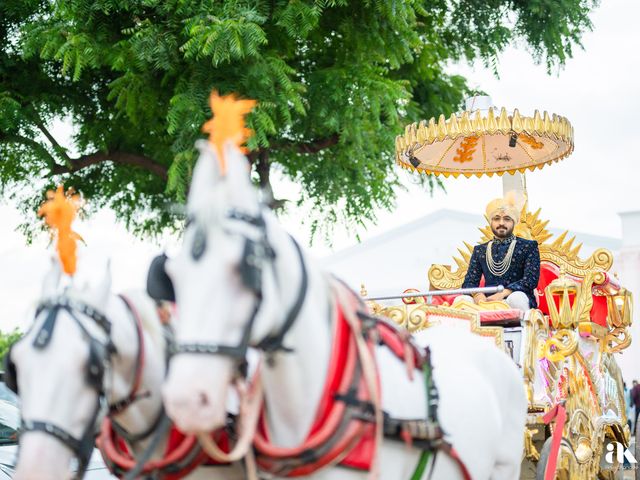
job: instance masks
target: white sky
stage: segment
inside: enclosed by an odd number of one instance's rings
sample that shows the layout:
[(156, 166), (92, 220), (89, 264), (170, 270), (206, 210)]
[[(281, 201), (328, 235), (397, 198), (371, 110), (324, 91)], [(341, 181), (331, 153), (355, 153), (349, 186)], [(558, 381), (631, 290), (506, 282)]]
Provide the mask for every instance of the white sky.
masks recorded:
[[(549, 77), (543, 65), (535, 65), (526, 51), (510, 47), (500, 58), (498, 79), (482, 66), (456, 66), (452, 69), (466, 76), (471, 86), (481, 89), (491, 95), (495, 105), (518, 109), (524, 114), (532, 114), (535, 108), (568, 117), (575, 129), (575, 153), (563, 161), (527, 175), (530, 207), (542, 207), (544, 215), (555, 227), (608, 236), (621, 236), (621, 227), (617, 211), (640, 210), (640, 150), (637, 145), (638, 133), (635, 118), (640, 109), (640, 31), (636, 23), (640, 15), (640, 3), (636, 0), (606, 0), (593, 14), (594, 31), (583, 36), (584, 50), (577, 51), (563, 70)], [(47, 238), (40, 238), (29, 248), (15, 228), (20, 222), (19, 214), (9, 205), (0, 207), (0, 304), (3, 312), (0, 318), (0, 329), (4, 330), (25, 323), (28, 309), (37, 300), (41, 281), (48, 263)], [(88, 221), (77, 223), (76, 228), (89, 245), (81, 248), (78, 279), (95, 277), (108, 256), (111, 260), (115, 289), (143, 286), (149, 261), (162, 245), (136, 240), (118, 224), (112, 212), (104, 211)], [(402, 171), (401, 178), (410, 191), (399, 194), (396, 208), (391, 212), (380, 212), (378, 224), (361, 233), (363, 240), (444, 207), (477, 213), (482, 212), (487, 201), (501, 194), (501, 180), (496, 178), (446, 180), (447, 194), (437, 191), (433, 197), (411, 185), (411, 175)], [(319, 257), (356, 243), (354, 237), (336, 229), (332, 250), (319, 239), (310, 250)], [(308, 237), (308, 229), (304, 225), (304, 214), (293, 212), (283, 220), (285, 227), (304, 243)], [(295, 187), (285, 182), (276, 186), (276, 197), (295, 198)], [(63, 143), (68, 128), (63, 126), (55, 129)], [(175, 238), (161, 241), (175, 245)]]

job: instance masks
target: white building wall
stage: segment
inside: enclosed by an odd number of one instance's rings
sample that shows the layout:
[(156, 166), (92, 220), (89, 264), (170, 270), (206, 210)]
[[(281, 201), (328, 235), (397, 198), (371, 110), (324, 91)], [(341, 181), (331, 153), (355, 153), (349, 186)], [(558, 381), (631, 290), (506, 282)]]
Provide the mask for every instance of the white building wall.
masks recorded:
[(417, 288), (423, 290), (428, 288), (427, 274), (429, 266), (435, 263), (451, 263), (451, 256), (455, 253), (457, 247), (462, 246), (461, 239), (477, 239), (480, 235), (476, 226), (482, 217), (454, 212), (450, 214), (442, 214), (438, 212), (427, 222), (419, 221), (409, 224), (333, 255), (325, 259), (324, 266), (347, 282), (350, 286), (358, 291), (363, 282), (371, 295), (379, 295), (399, 293), (408, 288)]
[(621, 249), (616, 256), (615, 265), (619, 273), (619, 277), (622, 283), (634, 295), (635, 304), (633, 323), (629, 330), (632, 338), (632, 344), (624, 352), (617, 356), (617, 360), (621, 368), (626, 382), (629, 386), (632, 380), (640, 380), (640, 212), (631, 212), (621, 213), (622, 227), (623, 236)]

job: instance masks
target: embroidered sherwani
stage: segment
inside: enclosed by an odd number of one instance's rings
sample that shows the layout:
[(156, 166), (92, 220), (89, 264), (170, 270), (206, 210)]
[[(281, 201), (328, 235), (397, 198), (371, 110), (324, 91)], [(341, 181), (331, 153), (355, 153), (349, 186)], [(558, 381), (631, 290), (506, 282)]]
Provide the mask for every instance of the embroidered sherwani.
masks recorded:
[(487, 263), (487, 248), (488, 242), (475, 246), (471, 257), (468, 270), (462, 288), (468, 288), (478, 287), (482, 276), (485, 280), (485, 287), (502, 285), (509, 290), (523, 292), (528, 298), (531, 309), (538, 305), (533, 291), (537, 286), (540, 273), (540, 258), (538, 245), (535, 240), (527, 240), (513, 235), (505, 239), (494, 239), (492, 247), (492, 257), (495, 262), (500, 262), (504, 259), (511, 242), (517, 242), (509, 269), (501, 276), (494, 275), (489, 269)]

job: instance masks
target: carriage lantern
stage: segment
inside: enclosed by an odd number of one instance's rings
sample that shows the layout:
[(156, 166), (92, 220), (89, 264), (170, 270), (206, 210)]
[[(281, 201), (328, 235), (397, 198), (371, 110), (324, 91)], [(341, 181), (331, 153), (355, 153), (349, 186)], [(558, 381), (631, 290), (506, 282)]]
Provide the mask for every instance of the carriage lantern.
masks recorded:
[(610, 309), (612, 313), (609, 319), (611, 328), (618, 328), (630, 326), (632, 319), (632, 315), (633, 305), (631, 292), (623, 288), (617, 294), (610, 297)]
[[(545, 289), (545, 293), (551, 321), (553, 328), (558, 329), (575, 327), (576, 320), (573, 315), (572, 309), (571, 300), (579, 297), (580, 287), (578, 283), (561, 271), (559, 277), (552, 281)], [(558, 299), (558, 305), (556, 305), (556, 299)]]

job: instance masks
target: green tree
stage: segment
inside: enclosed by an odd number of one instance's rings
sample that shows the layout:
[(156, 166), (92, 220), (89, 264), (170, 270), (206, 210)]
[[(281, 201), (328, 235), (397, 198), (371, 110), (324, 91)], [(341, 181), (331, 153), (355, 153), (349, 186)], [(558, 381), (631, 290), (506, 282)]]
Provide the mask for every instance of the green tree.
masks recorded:
[[(458, 109), (469, 90), (465, 78), (446, 73), (449, 62), (480, 59), (495, 67), (500, 51), (517, 41), (550, 70), (562, 65), (580, 43), (581, 34), (592, 27), (588, 16), (598, 0), (184, 0), (1, 0), (0, 5), (0, 159), (0, 180), (3, 196), (15, 199), (32, 223), (36, 205), (43, 199), (43, 190), (63, 181), (83, 194), (92, 208), (112, 207), (131, 230), (148, 234), (178, 224), (168, 203), (184, 201), (195, 157), (193, 145), (209, 112), (206, 99), (212, 89), (256, 99), (260, 102), (248, 121), (255, 134), (249, 145), (257, 183), (268, 190), (273, 170), (303, 187), (298, 203), (311, 207), (314, 225), (342, 220), (353, 226), (374, 218), (375, 208), (391, 207), (397, 182), (393, 166), (394, 139), (405, 123)], [(66, 150), (50, 132), (53, 120), (66, 119), (74, 125), (73, 150)]]
[(6, 333), (0, 330), (0, 371), (4, 370), (4, 359), (10, 347), (17, 341), (21, 338), (22, 334), (16, 328), (13, 331)]

